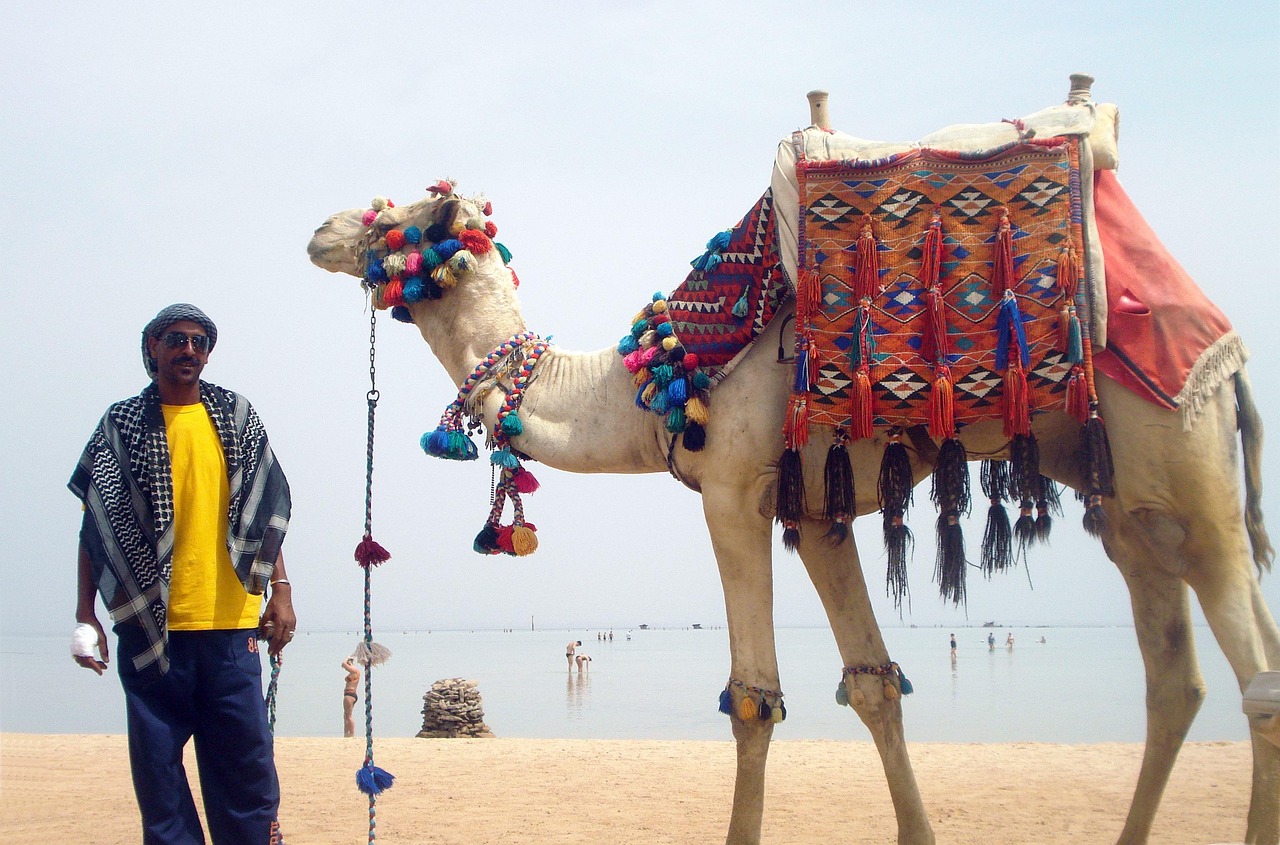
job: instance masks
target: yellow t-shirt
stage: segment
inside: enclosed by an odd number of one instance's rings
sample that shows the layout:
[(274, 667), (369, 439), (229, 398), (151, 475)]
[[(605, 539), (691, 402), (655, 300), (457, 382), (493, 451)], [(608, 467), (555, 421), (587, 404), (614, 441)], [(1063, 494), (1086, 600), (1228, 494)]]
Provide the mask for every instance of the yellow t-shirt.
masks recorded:
[(178, 406), (162, 405), (172, 467), (174, 510), (174, 543), (168, 611), (169, 630), (219, 630), (257, 627), (262, 597), (248, 594), (234, 571), (227, 546), (229, 490), (225, 458), (217, 432), (204, 404)]

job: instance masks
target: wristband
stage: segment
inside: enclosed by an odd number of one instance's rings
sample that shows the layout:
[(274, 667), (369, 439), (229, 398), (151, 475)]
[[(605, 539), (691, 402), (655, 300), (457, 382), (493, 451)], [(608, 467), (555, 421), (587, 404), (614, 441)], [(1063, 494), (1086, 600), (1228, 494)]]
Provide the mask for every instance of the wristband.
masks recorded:
[(278, 579), (270, 582), (270, 586), (274, 588), (276, 585), (282, 584), (291, 586), (290, 580), (285, 579)]

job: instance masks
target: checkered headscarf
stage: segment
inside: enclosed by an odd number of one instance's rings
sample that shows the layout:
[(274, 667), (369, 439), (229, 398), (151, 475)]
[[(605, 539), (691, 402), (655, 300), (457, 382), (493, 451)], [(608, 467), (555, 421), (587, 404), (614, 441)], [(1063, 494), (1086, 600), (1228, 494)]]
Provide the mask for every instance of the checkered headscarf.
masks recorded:
[(161, 336), (171, 324), (184, 320), (197, 323), (203, 328), (210, 340), (210, 350), (216, 345), (217, 335), (216, 325), (202, 310), (193, 305), (185, 303), (177, 303), (164, 308), (147, 324), (142, 333), (141, 350), (146, 372), (153, 380), (156, 376), (155, 361), (151, 356), (148, 347), (148, 338)]

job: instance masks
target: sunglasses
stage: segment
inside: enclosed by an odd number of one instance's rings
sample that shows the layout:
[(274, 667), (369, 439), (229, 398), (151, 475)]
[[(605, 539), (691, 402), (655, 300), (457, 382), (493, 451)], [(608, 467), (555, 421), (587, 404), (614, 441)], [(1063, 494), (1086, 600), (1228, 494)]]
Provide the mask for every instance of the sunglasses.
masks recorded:
[(179, 349), (190, 343), (192, 350), (198, 353), (208, 352), (210, 345), (209, 336), (200, 334), (190, 335), (180, 331), (172, 331), (165, 334), (161, 338), (167, 348), (172, 349)]

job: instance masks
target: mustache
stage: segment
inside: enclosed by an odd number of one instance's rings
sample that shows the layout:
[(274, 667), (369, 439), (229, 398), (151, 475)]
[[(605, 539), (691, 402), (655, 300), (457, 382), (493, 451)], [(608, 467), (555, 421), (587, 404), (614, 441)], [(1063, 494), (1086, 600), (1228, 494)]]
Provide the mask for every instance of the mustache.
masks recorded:
[(192, 357), (186, 356), (175, 359), (174, 363), (178, 365), (185, 365), (198, 366), (198, 360)]

